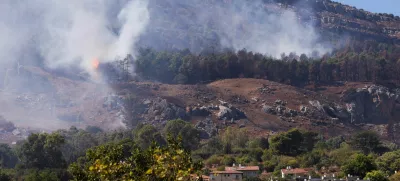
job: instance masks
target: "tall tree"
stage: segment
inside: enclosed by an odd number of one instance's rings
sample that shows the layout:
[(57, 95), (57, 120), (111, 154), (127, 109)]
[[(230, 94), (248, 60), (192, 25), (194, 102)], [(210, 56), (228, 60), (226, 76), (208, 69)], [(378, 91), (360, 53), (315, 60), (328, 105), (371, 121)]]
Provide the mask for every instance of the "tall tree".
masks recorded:
[(49, 134), (45, 133), (34, 133), (36, 134), (31, 134), (18, 150), (18, 156), (21, 162), (21, 164), (27, 168), (36, 168), (40, 169), (47, 168), (66, 168), (66, 163), (63, 157), (61, 150), (61, 146), (64, 144), (65, 140), (60, 134), (56, 133)]

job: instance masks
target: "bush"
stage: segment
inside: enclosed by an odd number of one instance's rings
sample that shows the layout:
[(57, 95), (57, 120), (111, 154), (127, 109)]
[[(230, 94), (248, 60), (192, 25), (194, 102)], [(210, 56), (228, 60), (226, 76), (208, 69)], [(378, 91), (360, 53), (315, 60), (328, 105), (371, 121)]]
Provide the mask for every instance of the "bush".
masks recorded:
[(219, 156), (215, 155), (213, 155), (205, 161), (205, 164), (208, 165), (216, 164), (221, 165), (223, 158)]
[(233, 156), (227, 155), (225, 156), (224, 157), (223, 161), (224, 165), (228, 166), (232, 166), (235, 162), (235, 160)]

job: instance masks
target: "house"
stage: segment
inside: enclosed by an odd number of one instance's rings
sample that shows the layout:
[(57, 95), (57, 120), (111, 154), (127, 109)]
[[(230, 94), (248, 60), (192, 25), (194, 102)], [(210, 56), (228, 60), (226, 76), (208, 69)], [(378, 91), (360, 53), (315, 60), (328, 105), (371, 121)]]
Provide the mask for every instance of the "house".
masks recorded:
[(309, 178), (309, 171), (308, 169), (300, 168), (294, 168), (294, 169), (289, 166), (285, 169), (281, 169), (282, 178), (284, 179), (301, 178)]
[(209, 179), (211, 181), (242, 181), (243, 179), (243, 172), (232, 170), (227, 170), (225, 171), (215, 171), (211, 172)]
[[(200, 176), (199, 176), (195, 174), (191, 174), (190, 177), (192, 178), (190, 179), (195, 181), (200, 180)], [(201, 177), (203, 181), (210, 181), (210, 177), (205, 175), (202, 175)]]
[(259, 176), (259, 172), (260, 170), (259, 166), (242, 166), (240, 163), (239, 166), (236, 166), (234, 163), (232, 167), (225, 167), (225, 170), (230, 171), (228, 170), (233, 170), (243, 172), (243, 177), (248, 178), (253, 177), (257, 177)]

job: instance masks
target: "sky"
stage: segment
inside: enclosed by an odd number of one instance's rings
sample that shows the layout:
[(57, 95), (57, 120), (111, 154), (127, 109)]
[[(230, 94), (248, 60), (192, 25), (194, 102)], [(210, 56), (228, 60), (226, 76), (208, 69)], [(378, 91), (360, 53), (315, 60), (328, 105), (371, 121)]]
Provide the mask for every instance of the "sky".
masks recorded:
[(378, 13), (387, 13), (396, 15), (400, 16), (400, 0), (352, 0), (335, 0), (338, 2), (349, 5), (357, 7), (359, 9), (363, 9), (371, 12)]

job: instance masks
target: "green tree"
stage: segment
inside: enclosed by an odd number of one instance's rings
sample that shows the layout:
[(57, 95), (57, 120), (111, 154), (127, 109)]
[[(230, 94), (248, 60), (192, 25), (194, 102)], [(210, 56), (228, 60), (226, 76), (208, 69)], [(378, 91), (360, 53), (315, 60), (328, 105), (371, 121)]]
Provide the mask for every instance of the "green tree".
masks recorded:
[(227, 155), (225, 157), (224, 155), (223, 161), (224, 165), (228, 166), (232, 166), (235, 162), (235, 158), (233, 156)]
[(346, 143), (343, 143), (339, 149), (336, 149), (330, 152), (330, 155), (329, 153), (332, 163), (333, 164), (337, 164), (335, 165), (341, 166), (345, 165), (348, 161), (348, 160), (351, 156), (357, 154), (355, 153), (359, 153), (359, 151), (353, 150), (351, 146)]
[(12, 181), (12, 176), (8, 174), (1, 169), (0, 170), (0, 180), (3, 181)]
[(156, 142), (159, 145), (165, 145), (165, 141), (161, 134), (154, 126), (150, 125), (139, 125), (135, 131), (135, 140), (138, 145), (142, 148), (146, 148), (150, 147), (152, 142)]
[(163, 147), (154, 145), (144, 150), (139, 147), (134, 145), (130, 142), (112, 143), (100, 146), (89, 150), (85, 158), (80, 162), (72, 164), (69, 169), (75, 180), (159, 180), (164, 181), (181, 180), (190, 180), (190, 174), (196, 173), (200, 171), (201, 165), (192, 161), (190, 154), (190, 152), (185, 151), (181, 143), (182, 142), (181, 138), (175, 139), (169, 136), (167, 145)]
[(0, 144), (0, 168), (14, 168), (18, 160), (18, 159), (15, 154), (13, 150), (8, 146), (10, 145), (4, 144)]
[(200, 134), (198, 130), (194, 128), (191, 124), (182, 120), (178, 119), (179, 120), (172, 120), (167, 123), (164, 129), (164, 133), (166, 134), (170, 134), (174, 137), (177, 138), (175, 137), (181, 136), (183, 139), (183, 144), (186, 149), (194, 150), (197, 149), (200, 141)]
[(398, 151), (388, 152), (386, 153), (376, 159), (376, 163), (379, 169), (383, 171), (388, 174), (392, 174), (396, 171), (399, 171), (400, 169), (400, 150), (396, 150)]
[(390, 180), (386, 177), (384, 172), (375, 170), (374, 171), (368, 172), (365, 177), (365, 180), (376, 181), (388, 181)]
[(272, 137), (270, 147), (276, 152), (280, 154), (291, 156), (296, 156), (304, 152), (307, 152), (312, 150), (317, 140), (316, 138), (317, 134), (312, 132), (304, 131), (303, 132), (297, 129), (292, 129), (286, 132), (282, 133), (281, 133)]
[(29, 170), (27, 174), (23, 176), (23, 180), (28, 181), (54, 181), (67, 180), (69, 179), (69, 175), (67, 174), (66, 170), (53, 169), (35, 170)]
[(360, 150), (365, 154), (373, 153), (377, 153), (379, 149), (381, 146), (381, 142), (379, 137), (375, 132), (369, 131), (361, 131), (363, 132), (356, 133), (352, 138), (350, 144), (354, 148)]
[(241, 129), (233, 127), (228, 127), (222, 135), (221, 138), (222, 142), (223, 140), (224, 145), (229, 145), (233, 147), (231, 148), (237, 148), (237, 147), (241, 148), (245, 148), (248, 141), (249, 140), (247, 132), (243, 129)]
[(371, 155), (367, 156), (363, 154), (356, 154), (348, 161), (349, 162), (342, 167), (342, 171), (346, 174), (349, 174), (362, 177), (362, 178), (366, 176), (367, 173), (376, 169), (376, 166), (374, 162), (374, 158)]
[(63, 157), (61, 150), (61, 146), (64, 144), (65, 140), (60, 134), (56, 133), (49, 134), (45, 133), (36, 133), (30, 135), (17, 151), (21, 164), (22, 165), (27, 168), (36, 168), (40, 169), (47, 168), (66, 168), (66, 163)]

